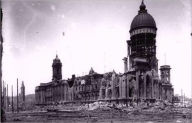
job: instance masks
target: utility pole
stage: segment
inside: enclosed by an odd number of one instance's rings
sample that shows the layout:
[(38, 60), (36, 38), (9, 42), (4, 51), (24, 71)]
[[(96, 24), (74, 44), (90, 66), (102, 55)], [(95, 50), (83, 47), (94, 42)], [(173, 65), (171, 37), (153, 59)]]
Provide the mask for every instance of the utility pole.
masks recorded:
[(13, 84), (12, 87), (12, 112), (14, 112), (13, 99)]
[[(192, 99), (192, 75), (191, 77), (191, 101)], [(192, 31), (191, 33), (191, 54), (192, 52)], [(191, 55), (191, 63), (192, 61), (192, 53)], [(191, 73), (192, 71), (192, 65), (191, 67)]]
[(18, 96), (18, 77), (17, 79), (17, 114), (19, 112), (18, 107), (18, 101), (19, 103)]
[(7, 99), (6, 104), (6, 108), (8, 112), (9, 103), (9, 99), (8, 92), (8, 83), (7, 85), (7, 97), (6, 101)]

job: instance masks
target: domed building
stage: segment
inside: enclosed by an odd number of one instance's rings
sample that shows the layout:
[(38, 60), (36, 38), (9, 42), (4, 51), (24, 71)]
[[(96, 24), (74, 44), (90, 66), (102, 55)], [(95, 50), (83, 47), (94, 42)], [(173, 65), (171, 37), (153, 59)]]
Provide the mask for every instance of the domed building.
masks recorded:
[(169, 65), (164, 65), (160, 67), (160, 76), (158, 70), (158, 60), (156, 56), (156, 38), (157, 26), (155, 21), (153, 17), (149, 14), (143, 1), (142, 0), (138, 13), (134, 18), (131, 24), (129, 32), (130, 32), (130, 40), (127, 41), (127, 57), (123, 58), (124, 66), (124, 74), (118, 74), (114, 71), (102, 74), (99, 74), (91, 68), (88, 75), (77, 77), (73, 75), (71, 79), (66, 80), (62, 80), (62, 74), (61, 70), (62, 64), (60, 60), (57, 55), (53, 62), (52, 66), (53, 70), (53, 74), (52, 81), (48, 83), (41, 83), (40, 86), (37, 86), (35, 92), (36, 100), (36, 104), (41, 105), (53, 104), (58, 103), (89, 103), (97, 101), (106, 101), (115, 103), (119, 103), (128, 104), (134, 102), (139, 102), (143, 101), (148, 102), (154, 102), (160, 100), (166, 100), (172, 103), (173, 95), (174, 91), (170, 79), (170, 69), (171, 69)]
[[(160, 71), (161, 75), (159, 77), (158, 70), (158, 60), (156, 56), (156, 36), (157, 28), (156, 23), (153, 17), (149, 14), (143, 1), (142, 1), (138, 13), (134, 18), (131, 24), (129, 32), (130, 32), (130, 40), (127, 41), (127, 50), (128, 52), (127, 57), (123, 58), (124, 64), (124, 73), (120, 75), (117, 75), (114, 73), (110, 88), (106, 88), (106, 90), (101, 90), (100, 94), (105, 94), (105, 96), (101, 95), (100, 97), (105, 97), (100, 100), (106, 100), (123, 103), (128, 103), (134, 101), (138, 102), (145, 101), (154, 102), (158, 100), (166, 100), (172, 103), (173, 94), (173, 90), (172, 85), (170, 82), (170, 69), (171, 69), (169, 65), (165, 65), (160, 67)], [(112, 95), (110, 99), (107, 94), (112, 91)]]

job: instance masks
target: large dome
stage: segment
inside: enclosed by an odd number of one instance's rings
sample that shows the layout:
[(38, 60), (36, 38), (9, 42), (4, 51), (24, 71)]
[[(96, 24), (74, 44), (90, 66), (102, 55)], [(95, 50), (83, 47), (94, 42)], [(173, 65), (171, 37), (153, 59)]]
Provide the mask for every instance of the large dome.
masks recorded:
[(138, 13), (138, 15), (136, 15), (131, 24), (130, 31), (132, 31), (132, 30), (141, 28), (145, 27), (150, 28), (155, 28), (156, 30), (156, 24), (154, 18), (149, 14), (148, 13), (146, 9), (146, 7), (144, 3), (143, 4), (143, 0), (142, 3), (140, 7), (140, 9)]

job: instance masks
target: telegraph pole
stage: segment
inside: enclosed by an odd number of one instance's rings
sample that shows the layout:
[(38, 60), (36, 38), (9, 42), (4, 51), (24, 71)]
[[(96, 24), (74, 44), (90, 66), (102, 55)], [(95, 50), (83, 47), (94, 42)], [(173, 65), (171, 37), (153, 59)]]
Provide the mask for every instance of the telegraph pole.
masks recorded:
[[(191, 101), (192, 99), (192, 75), (191, 77)], [(192, 52), (192, 32), (191, 34), (191, 54)], [(191, 65), (192, 63), (192, 53), (191, 55)], [(191, 74), (192, 72), (192, 65), (191, 67)]]
[(18, 101), (19, 103), (18, 96), (18, 77), (17, 79), (17, 114), (19, 112), (18, 107)]
[(12, 87), (12, 113), (14, 111), (13, 100), (13, 84)]
[(7, 95), (6, 104), (6, 108), (8, 112), (9, 103), (9, 99), (8, 92), (8, 83), (7, 85)]

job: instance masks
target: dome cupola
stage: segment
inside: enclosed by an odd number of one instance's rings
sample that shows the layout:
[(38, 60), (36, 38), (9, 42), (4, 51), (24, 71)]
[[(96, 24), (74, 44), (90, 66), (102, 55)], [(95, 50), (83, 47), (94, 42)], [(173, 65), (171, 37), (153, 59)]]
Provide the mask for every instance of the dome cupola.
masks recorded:
[(53, 80), (61, 80), (62, 78), (62, 71), (61, 67), (62, 69), (62, 64), (59, 58), (58, 59), (58, 55), (57, 54), (55, 59), (53, 59), (52, 67), (53, 71), (52, 81)]
[(148, 13), (145, 5), (143, 0), (142, 1), (142, 2), (140, 6), (140, 10), (138, 11), (138, 15), (135, 16), (131, 24), (130, 31), (131, 35), (137, 34), (140, 33), (156, 33), (157, 27), (156, 29), (156, 24), (154, 18)]
[(56, 57), (57, 58), (53, 59), (53, 64), (61, 63), (60, 59), (59, 59), (57, 54), (56, 53)]

